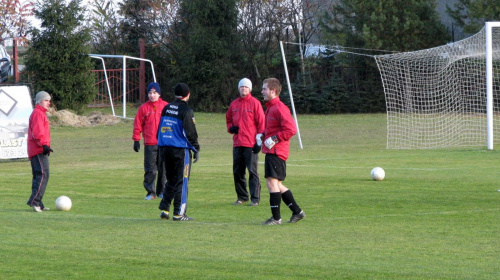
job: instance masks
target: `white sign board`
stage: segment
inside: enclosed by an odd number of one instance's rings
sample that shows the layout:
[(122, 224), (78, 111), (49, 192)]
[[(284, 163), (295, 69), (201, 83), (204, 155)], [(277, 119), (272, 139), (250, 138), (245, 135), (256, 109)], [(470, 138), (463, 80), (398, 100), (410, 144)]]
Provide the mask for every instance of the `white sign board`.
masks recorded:
[(29, 124), (29, 118), (33, 110), (29, 87), (25, 86), (0, 86), (0, 159), (12, 159), (27, 158), (27, 135)]

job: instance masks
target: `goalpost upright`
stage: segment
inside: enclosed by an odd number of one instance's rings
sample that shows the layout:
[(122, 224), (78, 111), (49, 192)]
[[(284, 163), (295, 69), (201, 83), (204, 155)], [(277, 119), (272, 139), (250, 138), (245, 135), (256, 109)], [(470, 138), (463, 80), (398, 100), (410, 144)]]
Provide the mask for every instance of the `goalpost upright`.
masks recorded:
[(493, 150), (493, 101), (493, 75), (494, 77), (493, 68), (493, 42), (492, 29), (495, 27), (500, 27), (500, 22), (486, 22), (486, 32), (485, 36), (486, 40), (486, 85), (487, 117), (487, 146), (488, 150)]
[(292, 90), (289, 78), (287, 65), (282, 41), (280, 41), (280, 47), (282, 55), (283, 63), (287, 82), (288, 86), (290, 99), (293, 115), (293, 116), (295, 120), (299, 145), (300, 148), (303, 149), (303, 147), (300, 134), (298, 122), (294, 105), (294, 102), (292, 94)]

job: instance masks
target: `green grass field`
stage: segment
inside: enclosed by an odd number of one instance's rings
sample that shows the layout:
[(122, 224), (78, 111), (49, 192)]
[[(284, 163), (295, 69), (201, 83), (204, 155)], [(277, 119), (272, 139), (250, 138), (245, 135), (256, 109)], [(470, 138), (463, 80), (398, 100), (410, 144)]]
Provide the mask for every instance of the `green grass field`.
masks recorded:
[[(285, 185), (292, 190), (297, 201), (308, 215), (299, 223), (265, 227), (259, 224), (271, 216), (268, 204), (269, 197), (263, 176), (261, 180), (263, 185), (261, 205), (257, 207), (232, 206), (236, 199), (232, 179), (232, 140), (225, 130), (224, 114), (195, 113), (201, 146), (200, 161), (192, 166), (188, 214), (197, 220), (190, 222), (177, 222), (159, 219), (158, 200), (144, 201), (142, 154), (133, 152), (132, 124), (129, 120), (113, 126), (82, 128), (55, 126), (51, 129), (53, 153), (50, 157), (50, 180), (44, 199), (45, 205), (55, 210), (54, 201), (59, 195), (68, 195), (74, 202), (70, 212), (52, 211), (36, 213), (26, 205), (31, 190), (31, 169), (28, 160), (0, 162), (1, 194), (0, 221), (0, 279), (500, 279), (500, 174), (500, 152), (481, 149), (386, 150), (385, 114), (350, 115), (298, 116), (304, 150), (299, 148), (297, 137), (293, 138)], [(377, 165), (386, 170), (386, 180), (376, 182), (370, 179), (370, 170)], [(292, 213), (282, 204), (282, 217), (287, 220)], [(263, 158), (261, 154), (259, 171), (263, 175)]]

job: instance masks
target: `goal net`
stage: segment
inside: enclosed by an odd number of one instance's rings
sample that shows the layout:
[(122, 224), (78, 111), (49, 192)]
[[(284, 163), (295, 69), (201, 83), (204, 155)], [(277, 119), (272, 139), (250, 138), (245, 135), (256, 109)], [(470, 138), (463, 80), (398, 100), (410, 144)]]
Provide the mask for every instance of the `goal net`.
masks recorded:
[[(500, 111), (500, 27), (489, 28), (484, 27), (479, 33), (461, 41), (434, 48), (418, 51), (375, 56), (380, 72), (384, 88), (387, 111), (387, 149), (425, 149), (455, 147), (474, 147), (485, 146), (489, 140), (487, 125), (491, 121), (493, 131), (499, 131), (500, 125), (496, 120)], [(491, 99), (487, 100), (487, 53), (491, 53), (492, 87), (488, 95)], [(486, 38), (490, 34), (492, 43), (487, 52)], [(492, 112), (487, 113), (487, 102), (492, 103)], [(491, 116), (492, 120), (487, 120), (487, 115)], [(488, 29), (492, 32), (487, 34)]]

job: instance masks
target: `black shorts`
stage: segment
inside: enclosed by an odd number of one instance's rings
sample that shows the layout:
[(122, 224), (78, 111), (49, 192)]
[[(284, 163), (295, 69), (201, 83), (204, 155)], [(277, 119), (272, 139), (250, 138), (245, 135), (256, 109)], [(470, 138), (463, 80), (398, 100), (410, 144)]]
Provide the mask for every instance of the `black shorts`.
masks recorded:
[(285, 181), (286, 175), (286, 161), (283, 160), (277, 156), (273, 154), (266, 154), (265, 159), (265, 178), (269, 177), (277, 179), (280, 181)]

